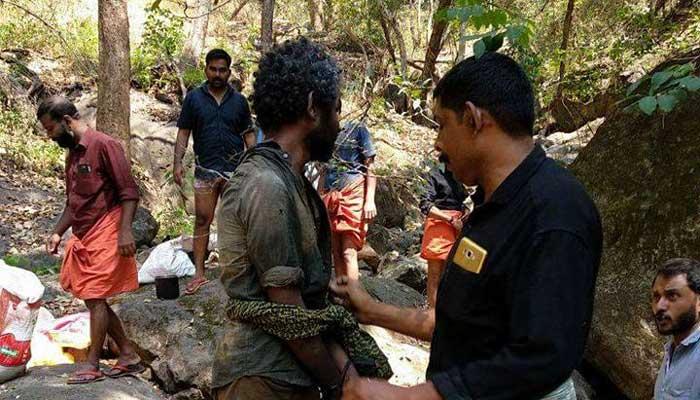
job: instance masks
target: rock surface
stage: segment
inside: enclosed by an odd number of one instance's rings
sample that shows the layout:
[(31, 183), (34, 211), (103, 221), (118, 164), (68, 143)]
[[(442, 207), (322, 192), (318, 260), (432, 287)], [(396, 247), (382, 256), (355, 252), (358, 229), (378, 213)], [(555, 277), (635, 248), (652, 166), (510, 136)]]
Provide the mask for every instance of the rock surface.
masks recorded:
[(147, 246), (151, 245), (157, 234), (159, 229), (159, 224), (148, 210), (142, 207), (138, 207), (132, 223), (132, 228), (136, 247)]
[(426, 302), (425, 297), (413, 289), (401, 283), (390, 279), (379, 277), (361, 277), (361, 281), (368, 292), (374, 297), (383, 302), (400, 307), (423, 307)]
[(394, 253), (394, 258), (390, 252), (383, 262), (378, 276), (390, 279), (404, 284), (410, 287), (420, 293), (424, 293), (426, 289), (427, 271), (427, 262), (421, 258), (418, 254), (410, 257), (402, 256)]
[(598, 276), (593, 323), (586, 358), (599, 369), (606, 372), (614, 383), (631, 399), (651, 399), (656, 372), (660, 365), (664, 341), (658, 336), (649, 306), (650, 284), (659, 265), (671, 257), (700, 257), (700, 208), (698, 186), (700, 179), (700, 123), (697, 117), (700, 94), (694, 94), (665, 116), (656, 115), (649, 117), (637, 113), (616, 115), (608, 118), (572, 166), (573, 171), (587, 187), (602, 216), (605, 241), (601, 267)]
[(37, 400), (55, 399), (66, 400), (163, 400), (167, 399), (160, 390), (154, 388), (154, 384), (139, 378), (127, 377), (116, 379), (107, 378), (101, 381), (79, 386), (66, 384), (67, 378), (75, 371), (76, 365), (59, 365), (55, 366), (31, 368), (26, 375), (0, 385), (0, 399)]

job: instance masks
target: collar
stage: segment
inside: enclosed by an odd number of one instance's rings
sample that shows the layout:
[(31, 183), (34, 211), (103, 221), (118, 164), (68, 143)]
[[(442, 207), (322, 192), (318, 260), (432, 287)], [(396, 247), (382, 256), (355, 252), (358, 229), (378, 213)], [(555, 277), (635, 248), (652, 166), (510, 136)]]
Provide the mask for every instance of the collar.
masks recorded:
[[(222, 99), (221, 104), (222, 104), (237, 90), (232, 86), (231, 82), (226, 84), (227, 89)], [(200, 87), (204, 94), (212, 98), (214, 98), (212, 94), (210, 92), (208, 88), (208, 83), (206, 80)]]
[(539, 145), (536, 145), (530, 153), (508, 177), (501, 183), (493, 194), (489, 202), (500, 204), (507, 204), (519, 191), (528, 181), (533, 174), (538, 170), (540, 166), (546, 159), (546, 155), (544, 151)]
[[(693, 332), (680, 343), (679, 346), (688, 347), (694, 344), (700, 340), (700, 323), (695, 327)], [(666, 352), (669, 352), (672, 346), (673, 342), (673, 338), (670, 338), (665, 345)]]
[(87, 149), (89, 145), (93, 142), (94, 134), (94, 130), (91, 128), (89, 126), (81, 136), (80, 140), (76, 146), (73, 150), (80, 149), (78, 148)]

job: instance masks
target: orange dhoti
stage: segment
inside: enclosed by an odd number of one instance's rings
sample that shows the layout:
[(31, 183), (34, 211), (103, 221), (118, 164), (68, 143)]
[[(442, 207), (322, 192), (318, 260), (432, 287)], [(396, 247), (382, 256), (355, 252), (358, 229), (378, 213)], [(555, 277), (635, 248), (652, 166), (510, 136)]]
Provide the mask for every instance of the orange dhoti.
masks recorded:
[(124, 292), (134, 291), (139, 287), (135, 257), (122, 257), (118, 251), (118, 237), (121, 215), (121, 207), (115, 207), (95, 223), (85, 235), (80, 239), (73, 235), (67, 242), (65, 254), (61, 268), (60, 281), (62, 288), (80, 299), (105, 299)]
[(364, 178), (358, 178), (347, 186), (339, 190), (333, 190), (321, 196), (327, 209), (333, 234), (339, 234), (348, 235), (351, 239), (354, 248), (360, 250), (364, 244), (367, 232), (367, 226), (363, 218), (364, 198)]
[[(457, 238), (457, 232), (450, 222), (430, 217), (426, 217), (425, 226), (421, 247), (421, 257), (427, 260), (445, 260)], [(462, 216), (462, 212), (450, 210), (440, 210), (444, 213), (457, 218)]]

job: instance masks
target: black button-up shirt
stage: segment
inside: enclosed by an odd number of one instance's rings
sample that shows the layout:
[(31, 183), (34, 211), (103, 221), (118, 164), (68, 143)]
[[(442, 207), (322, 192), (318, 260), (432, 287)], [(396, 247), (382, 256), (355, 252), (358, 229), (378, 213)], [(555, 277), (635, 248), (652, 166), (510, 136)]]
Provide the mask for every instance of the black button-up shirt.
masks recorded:
[(427, 184), (425, 188), (425, 192), (421, 195), (419, 207), (421, 211), (424, 215), (428, 215), (430, 210), (434, 206), (441, 210), (445, 210), (464, 211), (464, 202), (467, 196), (464, 186), (454, 178), (453, 174), (449, 170), (441, 171), (438, 167), (434, 167), (431, 171), (427, 179)]
[[(476, 207), (467, 220), (460, 237), (449, 256), (447, 266), (439, 285), (436, 309), (436, 321), (427, 376), (445, 399), (477, 399), (481, 400), (538, 399), (563, 383), (581, 361), (592, 315), (595, 282), (600, 262), (602, 241), (601, 223), (597, 209), (580, 183), (567, 171), (548, 158), (540, 147), (536, 147), (498, 188), (487, 202)], [(466, 236), (488, 252), (480, 273), (471, 273), (453, 261), (460, 240)]]
[(241, 135), (251, 124), (251, 115), (247, 100), (230, 85), (219, 105), (208, 89), (206, 82), (199, 87), (189, 92), (183, 102), (181, 113), (177, 122), (178, 128), (191, 129), (193, 138), (196, 161), (195, 177), (205, 179), (210, 179), (234, 171), (244, 148), (244, 143)]

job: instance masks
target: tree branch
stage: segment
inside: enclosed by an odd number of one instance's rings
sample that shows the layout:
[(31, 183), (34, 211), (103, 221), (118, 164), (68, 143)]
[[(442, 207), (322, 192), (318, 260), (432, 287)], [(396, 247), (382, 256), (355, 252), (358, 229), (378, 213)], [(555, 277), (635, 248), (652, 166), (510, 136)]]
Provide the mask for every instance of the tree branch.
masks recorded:
[(39, 21), (48, 28), (56, 34), (66, 47), (69, 47), (68, 43), (62, 35), (58, 29), (57, 29), (41, 17), (31, 11), (23, 6), (13, 2), (5, 0), (0, 0), (0, 5), (7, 4), (15, 7), (21, 10)]

